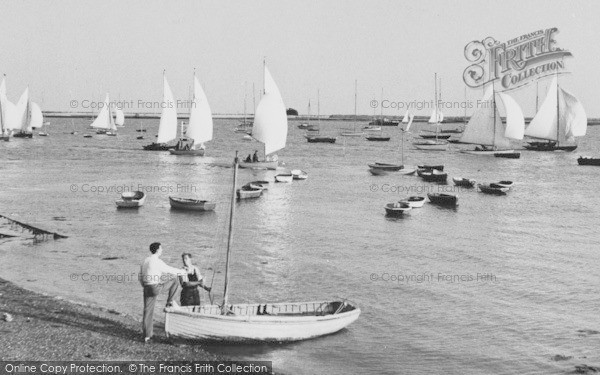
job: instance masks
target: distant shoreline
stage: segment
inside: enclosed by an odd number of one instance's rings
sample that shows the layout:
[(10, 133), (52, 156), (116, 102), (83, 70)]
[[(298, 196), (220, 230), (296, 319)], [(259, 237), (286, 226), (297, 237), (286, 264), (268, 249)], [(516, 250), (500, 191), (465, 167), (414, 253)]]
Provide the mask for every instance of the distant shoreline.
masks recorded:
[[(97, 114), (89, 112), (61, 112), (47, 111), (43, 112), (44, 118), (86, 118), (93, 119)], [(323, 116), (318, 120), (325, 121), (372, 121), (374, 117), (366, 115), (357, 115), (359, 116), (340, 114), (336, 114), (328, 116)], [(214, 114), (213, 119), (239, 120), (253, 120), (253, 116), (234, 114)], [(160, 113), (135, 113), (133, 114), (126, 114), (124, 118), (131, 119), (160, 119)], [(444, 118), (444, 123), (463, 123), (468, 121), (471, 117), (457, 116), (449, 116)], [(294, 116), (288, 115), (288, 120), (303, 121), (317, 121), (317, 116), (301, 116), (303, 115)], [(588, 118), (588, 126), (600, 125), (600, 118)], [(428, 122), (429, 116), (414, 116), (414, 122)], [(403, 116), (384, 116), (384, 118), (394, 121), (401, 121)], [(189, 115), (183, 114), (178, 116), (178, 119), (189, 119)], [(529, 123), (532, 117), (526, 117), (524, 122)], [(374, 118), (380, 118), (379, 115)]]

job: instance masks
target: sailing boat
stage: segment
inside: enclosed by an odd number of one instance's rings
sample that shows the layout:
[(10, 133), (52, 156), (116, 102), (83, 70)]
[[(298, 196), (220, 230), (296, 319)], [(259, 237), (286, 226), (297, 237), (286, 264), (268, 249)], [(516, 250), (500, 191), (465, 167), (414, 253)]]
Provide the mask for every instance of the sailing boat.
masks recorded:
[(170, 153), (176, 155), (180, 155), (203, 156), (205, 152), (205, 148), (203, 143), (212, 140), (213, 136), (213, 124), (212, 113), (206, 96), (194, 73), (194, 86), (193, 97), (190, 109), (189, 120), (186, 134), (187, 138), (183, 138), (183, 134), (175, 149), (169, 149)]
[(317, 106), (317, 119), (318, 125), (313, 125), (306, 129), (310, 131), (314, 129), (318, 131), (316, 135), (308, 133), (305, 137), (308, 143), (335, 143), (337, 139), (336, 137), (323, 136), (320, 133), (321, 126), (320, 121), (320, 92), (318, 89), (317, 96), (318, 101)]
[(573, 151), (578, 147), (574, 142), (574, 138), (580, 136), (585, 136), (587, 129), (587, 117), (583, 107), (576, 97), (558, 86), (556, 75), (552, 80), (546, 97), (539, 110), (528, 126), (525, 130), (525, 135), (535, 138), (547, 140), (545, 141), (531, 141), (524, 148), (536, 151)]
[(311, 105), (310, 100), (308, 101), (307, 116), (307, 121), (302, 123), (297, 126), (300, 129), (307, 129), (310, 127), (310, 123)]
[(413, 142), (413, 144), (416, 148), (420, 150), (433, 151), (446, 151), (448, 147), (448, 142), (440, 139), (439, 130), (440, 122), (443, 121), (443, 116), (442, 112), (438, 109), (438, 102), (440, 101), (440, 97), (438, 95), (438, 87), (437, 72), (434, 76), (435, 89), (434, 90), (434, 110), (429, 120), (429, 123), (434, 123), (436, 126), (436, 131), (435, 140), (430, 140), (430, 139), (419, 141)]
[(384, 175), (391, 171), (406, 175), (414, 174), (416, 172), (416, 168), (408, 167), (404, 165), (404, 133), (409, 132), (410, 127), (412, 124), (414, 117), (411, 113), (406, 129), (400, 128), (401, 134), (401, 164), (396, 164), (376, 162), (367, 165), (370, 167), (369, 171), (374, 175)]
[[(247, 119), (247, 93), (246, 84), (245, 82), (244, 89), (244, 114), (243, 121), (235, 128), (235, 132), (237, 133), (241, 133), (250, 134), (252, 130), (253, 123), (254, 122)], [(253, 104), (254, 102), (254, 83), (253, 85)]]
[[(272, 342), (286, 342), (303, 340), (334, 333), (346, 327), (359, 317), (361, 310), (348, 300), (336, 301), (323, 301), (274, 303), (229, 304), (230, 261), (233, 239), (233, 225), (235, 213), (235, 200), (238, 166), (237, 151), (233, 166), (233, 189), (231, 200), (223, 298), (221, 306), (214, 304), (197, 306), (165, 307), (165, 331), (168, 337), (172, 336), (190, 339), (213, 340), (233, 342), (255, 341)], [(260, 103), (256, 115), (262, 111)]]
[(17, 108), (13, 103), (9, 101), (6, 95), (6, 76), (5, 74), (3, 80), (0, 86), (0, 98), (2, 101), (2, 137), (5, 141), (9, 141), (10, 137), (14, 132), (16, 130), (20, 129), (20, 124), (17, 118)]
[(346, 131), (341, 133), (342, 136), (360, 136), (364, 135), (364, 132), (356, 130), (357, 114), (357, 82), (355, 79), (355, 85), (354, 106), (354, 117), (353, 130), (351, 131)]
[(411, 113), (407, 110), (403, 117), (402, 121), (401, 122), (405, 124), (407, 124), (408, 123), (411, 116)]
[(490, 155), (499, 157), (518, 158), (521, 154), (510, 149), (510, 139), (521, 140), (524, 134), (524, 118), (521, 109), (515, 100), (509, 95), (502, 93), (497, 94), (500, 98), (506, 111), (506, 124), (503, 124), (500, 114), (497, 108), (493, 82), (486, 90), (480, 103), (487, 103), (475, 112), (467, 124), (465, 129), (459, 141), (463, 143), (475, 144), (480, 145), (473, 150), (462, 150), (463, 153), (482, 155)]
[(155, 142), (152, 143), (143, 147), (144, 150), (157, 151), (167, 151), (173, 147), (166, 144), (177, 137), (177, 110), (171, 89), (166, 78), (165, 71), (163, 71), (163, 106), (159, 125), (158, 136)]
[(281, 94), (264, 61), (264, 93), (260, 101), (256, 110), (251, 136), (256, 140), (263, 143), (265, 159), (263, 161), (251, 162), (247, 160), (239, 163), (241, 168), (265, 169), (276, 169), (278, 165), (277, 155), (267, 156), (285, 147), (287, 138), (288, 126), (286, 110)]
[(116, 107), (115, 110), (115, 118), (114, 122), (116, 126), (121, 127), (125, 126), (124, 125), (125, 117), (123, 112), (120, 108)]
[(7, 119), (7, 104), (8, 100), (6, 96), (6, 91), (5, 74), (0, 85), (0, 140), (9, 141), (10, 139), (9, 130), (7, 127), (8, 122)]
[(96, 134), (116, 135), (116, 131), (117, 129), (112, 115), (112, 111), (110, 105), (109, 95), (107, 92), (103, 106), (96, 118), (90, 126), (96, 129)]
[(33, 138), (33, 130), (30, 123), (31, 105), (29, 98), (29, 90), (27, 87), (17, 103), (17, 120), (19, 125), (19, 129), (13, 136), (16, 138)]

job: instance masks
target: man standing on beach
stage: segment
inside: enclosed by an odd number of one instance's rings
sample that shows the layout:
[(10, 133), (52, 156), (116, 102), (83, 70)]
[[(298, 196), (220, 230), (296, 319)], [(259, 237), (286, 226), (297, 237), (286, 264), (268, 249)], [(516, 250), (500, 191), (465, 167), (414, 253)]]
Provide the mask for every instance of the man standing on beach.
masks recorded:
[(178, 275), (186, 275), (187, 271), (183, 269), (178, 269), (167, 265), (160, 257), (163, 251), (161, 244), (159, 242), (155, 242), (150, 245), (151, 255), (145, 259), (141, 266), (141, 270), (139, 276), (139, 280), (143, 287), (144, 304), (143, 325), (144, 343), (148, 343), (153, 334), (153, 314), (157, 297), (164, 288), (168, 288), (167, 307), (177, 307), (176, 303), (173, 299), (178, 291), (179, 283), (177, 278), (168, 278), (167, 274)]

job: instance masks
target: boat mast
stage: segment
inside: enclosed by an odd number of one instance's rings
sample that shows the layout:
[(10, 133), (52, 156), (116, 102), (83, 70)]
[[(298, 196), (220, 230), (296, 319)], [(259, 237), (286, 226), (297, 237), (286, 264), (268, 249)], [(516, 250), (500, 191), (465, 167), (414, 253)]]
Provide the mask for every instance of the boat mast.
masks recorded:
[[(263, 60), (263, 96), (266, 95), (266, 86), (265, 82), (266, 70), (266, 57), (264, 57)], [(263, 142), (263, 151), (265, 156), (265, 161), (267, 161), (266, 146), (265, 142), (264, 144)]]
[(354, 132), (356, 132), (357, 111), (357, 81), (355, 78), (355, 86), (354, 105), (354, 125), (353, 123)]
[(439, 127), (438, 105), (438, 101), (437, 80), (437, 73), (434, 73), (434, 101), (435, 99), (434, 108), (435, 112), (436, 130), (436, 142), (438, 141)]
[(244, 117), (243, 125), (246, 126), (247, 121), (246, 117), (247, 107), (246, 109), (247, 93), (247, 80), (244, 85)]
[(223, 302), (221, 308), (221, 314), (226, 316), (227, 310), (229, 278), (230, 255), (230, 251), (233, 238), (233, 233), (234, 215), (235, 207), (236, 185), (237, 181), (238, 161), (238, 151), (236, 151), (234, 160), (234, 164), (233, 169), (234, 169), (233, 178), (233, 186), (231, 198), (230, 211), (229, 223), (228, 238), (226, 258), (225, 273), (224, 289), (223, 298)]
[(560, 141), (560, 120), (559, 105), (560, 107), (559, 94), (558, 75), (558, 67), (556, 72), (557, 88), (556, 92), (557, 100), (556, 112), (557, 116), (557, 140), (556, 145), (558, 148)]
[(492, 81), (492, 90), (493, 88), (492, 97), (493, 117), (494, 121), (493, 122), (493, 136), (492, 147), (495, 148), (496, 142), (496, 109), (495, 92), (495, 88), (494, 81)]
[(467, 87), (465, 84), (464, 91), (464, 112), (463, 123), (466, 127), (467, 121), (466, 122), (467, 115)]
[(383, 94), (384, 90), (382, 87), (381, 91), (380, 108), (380, 114), (382, 122), (382, 126), (383, 124), (383, 106), (381, 104), (383, 101)]
[(320, 91), (318, 88), (317, 95), (318, 100), (317, 111), (317, 118), (319, 130), (320, 133)]

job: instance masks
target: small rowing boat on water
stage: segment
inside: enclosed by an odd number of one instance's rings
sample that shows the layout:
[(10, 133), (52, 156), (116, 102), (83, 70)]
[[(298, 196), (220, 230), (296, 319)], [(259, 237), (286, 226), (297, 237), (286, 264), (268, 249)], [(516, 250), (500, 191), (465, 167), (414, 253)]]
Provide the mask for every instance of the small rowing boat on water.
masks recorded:
[(456, 186), (467, 187), (471, 188), (475, 186), (476, 182), (476, 180), (459, 177), (453, 177), (453, 181)]
[(239, 189), (236, 192), (238, 200), (239, 199), (250, 199), (257, 198), (261, 196), (264, 189), (261, 184), (261, 187), (257, 186), (252, 183), (243, 186)]
[(395, 203), (389, 203), (385, 205), (385, 207), (386, 215), (391, 216), (401, 216), (406, 212), (410, 210), (411, 210), (411, 206), (407, 203), (403, 202), (397, 202)]
[(413, 145), (416, 149), (426, 151), (446, 151), (448, 148), (448, 141), (442, 140), (422, 140), (424, 141), (419, 141), (413, 142)]
[(427, 170), (436, 170), (443, 171), (444, 169), (444, 165), (420, 165), (419, 164), (418, 169)]
[(194, 199), (173, 197), (169, 196), (170, 205), (172, 209), (180, 210), (201, 211), (212, 211), (216, 207), (216, 203), (204, 200), (200, 200)]
[(369, 168), (369, 172), (373, 175), (378, 176), (383, 175), (387, 175), (391, 172), (390, 171), (383, 169), (373, 168)]
[(456, 195), (440, 193), (428, 193), (427, 195), (431, 203), (433, 204), (445, 206), (454, 206), (458, 205), (458, 198)]
[(500, 158), (519, 159), (521, 155), (521, 153), (519, 152), (510, 152), (505, 151), (501, 152), (498, 152), (494, 153), (494, 156)]
[(308, 178), (308, 174), (304, 171), (297, 169), (293, 170), (291, 172), (294, 180), (305, 180)]
[(433, 169), (435, 170), (428, 171), (424, 171), (418, 170), (418, 175), (426, 181), (429, 182), (446, 182), (447, 180), (447, 173), (437, 170)]
[(137, 191), (133, 192), (125, 192), (121, 194), (121, 198), (115, 202), (118, 208), (136, 208), (141, 207), (144, 203), (146, 198), (146, 194), (141, 191)]
[(285, 173), (281, 173), (274, 176), (275, 182), (290, 183), (293, 181), (293, 175), (291, 172), (287, 172)]
[(306, 138), (308, 143), (335, 143), (337, 139), (336, 137), (316, 136), (311, 136), (307, 135), (305, 136)]
[(379, 169), (389, 171), (398, 171), (402, 169), (403, 165), (396, 164), (384, 163), (375, 162), (375, 163), (368, 164), (369, 168), (374, 169)]
[(449, 134), (419, 134), (419, 137), (423, 139), (435, 139), (446, 140), (450, 138), (452, 136)]
[(388, 141), (392, 138), (389, 136), (368, 136), (365, 138), (369, 141)]
[(600, 166), (600, 158), (586, 157), (580, 156), (577, 160), (579, 165), (585, 165), (596, 166)]
[(502, 187), (498, 185), (492, 186), (492, 184), (478, 184), (478, 187), (481, 192), (486, 194), (495, 195), (504, 195), (508, 192), (509, 188), (505, 187)]
[(399, 174), (406, 175), (412, 175), (416, 173), (417, 169), (418, 168), (411, 168), (403, 166), (404, 167), (397, 171)]
[(403, 203), (407, 203), (411, 208), (419, 208), (423, 206), (425, 202), (425, 197), (417, 196), (411, 196), (406, 198), (399, 201), (399, 202)]

